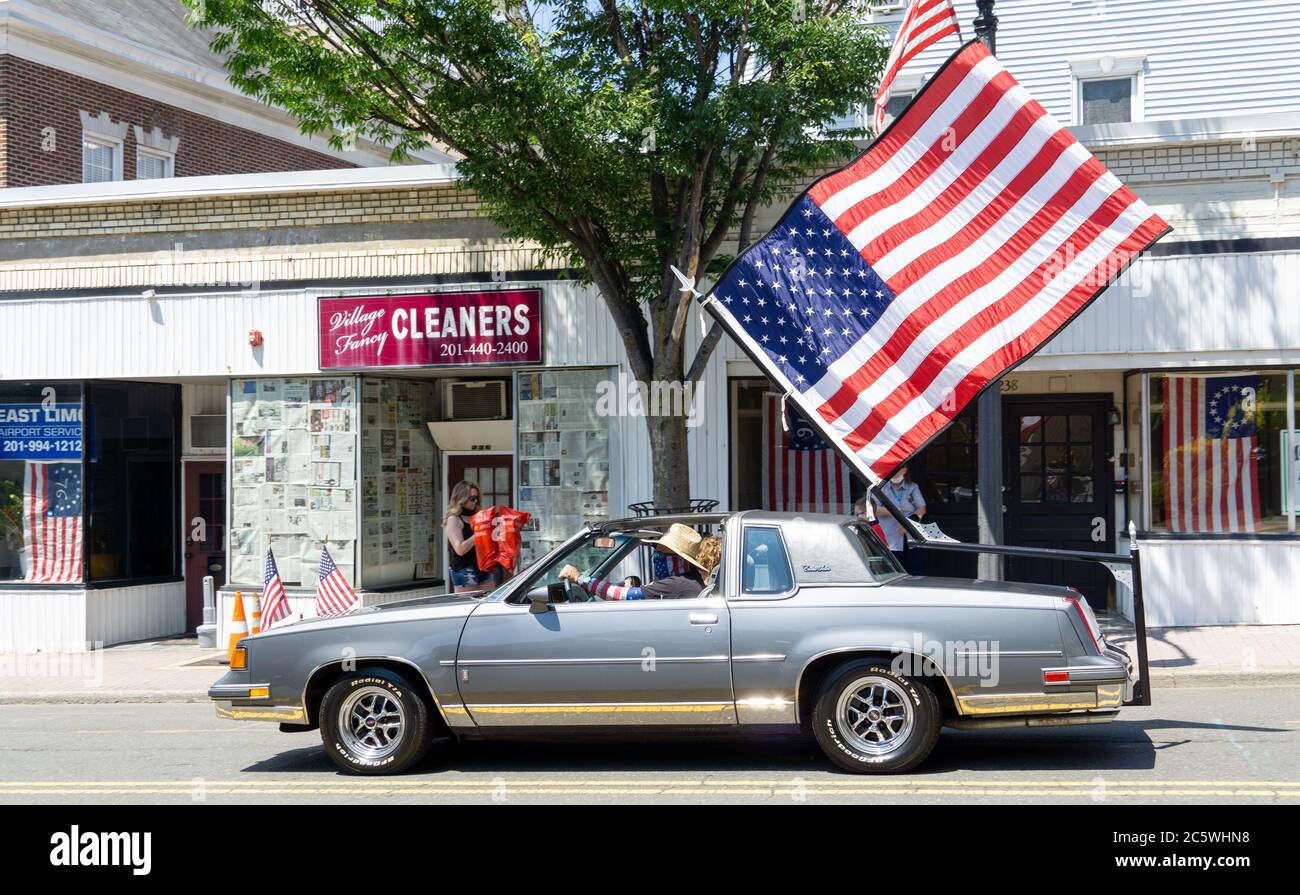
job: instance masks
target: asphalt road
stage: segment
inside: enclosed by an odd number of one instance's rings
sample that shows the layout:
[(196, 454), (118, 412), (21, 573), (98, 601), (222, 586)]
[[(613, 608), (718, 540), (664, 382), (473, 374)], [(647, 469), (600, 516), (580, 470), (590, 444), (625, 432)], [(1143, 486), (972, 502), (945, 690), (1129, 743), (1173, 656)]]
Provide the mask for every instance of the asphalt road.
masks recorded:
[(1300, 803), (1300, 687), (1157, 689), (1154, 707), (1128, 709), (1112, 724), (1064, 729), (968, 732), (945, 731), (935, 752), (919, 771), (906, 776), (862, 777), (837, 772), (809, 741), (794, 737), (723, 739), (444, 744), (416, 771), (396, 778), (357, 778), (339, 774), (323, 752), (317, 733), (281, 734), (273, 725), (218, 720), (204, 704), (0, 705), (0, 803), (362, 803), (370, 801), (426, 803), (748, 802), (993, 803)]

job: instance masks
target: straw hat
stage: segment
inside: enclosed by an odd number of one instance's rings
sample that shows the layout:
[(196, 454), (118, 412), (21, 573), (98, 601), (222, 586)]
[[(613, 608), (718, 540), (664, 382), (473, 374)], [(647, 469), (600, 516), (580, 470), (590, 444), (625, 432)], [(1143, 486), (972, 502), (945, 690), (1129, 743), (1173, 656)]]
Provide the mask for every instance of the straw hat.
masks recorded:
[(693, 565), (707, 575), (713, 570), (699, 560), (700, 547), (704, 538), (698, 531), (684, 524), (674, 522), (660, 539), (648, 539), (643, 542), (655, 545), (678, 556)]

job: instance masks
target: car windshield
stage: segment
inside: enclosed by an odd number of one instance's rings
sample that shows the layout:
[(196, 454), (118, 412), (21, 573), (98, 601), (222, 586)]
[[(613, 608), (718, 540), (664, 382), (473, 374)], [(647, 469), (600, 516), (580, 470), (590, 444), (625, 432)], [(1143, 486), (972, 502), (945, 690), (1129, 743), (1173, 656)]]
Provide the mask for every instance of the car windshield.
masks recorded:
[(572, 564), (583, 574), (591, 574), (598, 571), (606, 571), (611, 563), (632, 549), (636, 539), (626, 535), (611, 535), (592, 533), (566, 551), (548, 560), (542, 565), (526, 569), (522, 574), (529, 578), (528, 589), (558, 583), (560, 571), (567, 565)]

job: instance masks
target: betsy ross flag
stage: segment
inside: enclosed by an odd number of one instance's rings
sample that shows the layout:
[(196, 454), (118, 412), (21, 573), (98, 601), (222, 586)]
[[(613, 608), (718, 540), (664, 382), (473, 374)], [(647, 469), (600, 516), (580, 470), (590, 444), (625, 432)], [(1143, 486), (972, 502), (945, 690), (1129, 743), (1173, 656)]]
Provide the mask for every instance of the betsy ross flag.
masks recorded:
[(344, 614), (356, 608), (359, 602), (359, 598), (334, 563), (326, 547), (322, 545), (316, 600), (316, 612), (318, 617), (328, 617)]
[(852, 472), (829, 444), (794, 409), (786, 408), (786, 425), (782, 421), (782, 401), (780, 395), (768, 394), (764, 395), (763, 426), (762, 505), (764, 509), (787, 512), (823, 512), (846, 514), (850, 513)]
[(1257, 376), (1202, 377), (1198, 376), (1169, 376), (1166, 380), (1164, 427), (1163, 435), (1165, 492), (1164, 497), (1165, 518), (1171, 532), (1254, 532), (1261, 520), (1257, 450), (1258, 425), (1256, 407), (1260, 383)]
[(25, 581), (44, 583), (68, 583), (81, 581), (83, 576), (82, 511), (82, 475), (80, 462), (39, 462), (29, 461), (25, 463), (23, 501), (23, 529), (26, 564)]
[(960, 28), (951, 0), (912, 0), (900, 25), (877, 92), (873, 118), (874, 128), (877, 134), (883, 129), (885, 116), (892, 92), (892, 85), (900, 69), (913, 59), (945, 36), (954, 35), (960, 41)]
[(290, 609), (285, 590), (271, 549), (268, 549), (264, 571), (264, 589), (262, 599), (261, 618), (263, 629), (269, 629), (277, 622), (290, 617)]
[(674, 576), (684, 575), (690, 567), (686, 561), (676, 556), (654, 551), (652, 561), (654, 580), (660, 580)]
[(1019, 86), (982, 44), (973, 40), (951, 56), (886, 131), (850, 165), (819, 180), (788, 209), (777, 227), (730, 265), (704, 304), (798, 409), (872, 482), (878, 482), (945, 427), (985, 386), (1033, 353), (1090, 303), (1126, 265), (1171, 229)]

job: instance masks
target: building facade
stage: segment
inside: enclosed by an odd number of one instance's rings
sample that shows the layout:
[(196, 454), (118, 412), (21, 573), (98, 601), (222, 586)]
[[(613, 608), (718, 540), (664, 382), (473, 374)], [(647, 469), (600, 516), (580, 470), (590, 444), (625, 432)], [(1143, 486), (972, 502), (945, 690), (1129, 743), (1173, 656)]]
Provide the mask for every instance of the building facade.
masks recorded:
[[(207, 46), (212, 35), (189, 28), (180, 0), (141, 0), (127, 4), (106, 4), (83, 0), (0, 0), (0, 188), (191, 176), (301, 170), (388, 164), (384, 149), (360, 140), (344, 151), (332, 148), (324, 135), (303, 136), (291, 116), (243, 95), (227, 82), (220, 59)], [(426, 161), (443, 161), (447, 156), (431, 151)]]
[[(648, 444), (617, 330), (598, 295), (529, 246), (504, 239), (446, 164), (9, 189), (0, 193), (0, 405), (10, 412), (0, 436), (0, 492), (16, 510), (0, 547), (0, 649), (68, 648), (192, 630), (204, 574), (222, 586), (224, 620), (235, 590), (258, 590), (266, 546), (274, 547), (296, 611), (308, 612), (321, 544), (371, 603), (445, 588), (439, 520), (449, 483), (475, 479), (488, 499), (534, 513), (525, 551), (538, 552), (586, 519), (623, 515), (652, 495)], [(1300, 611), (1291, 582), (1300, 574), (1295, 377), (1300, 358), (1300, 114), (1277, 89), (1300, 65), (1281, 17), (1300, 12), (1300, 3), (1262, 3), (1240, 12), (1241, 32), (1218, 37), (1243, 59), (1232, 86), (1200, 80), (1206, 25), (1161, 3), (1105, 3), (1107, 22), (1093, 19), (1095, 3), (1000, 3), (999, 56), (1029, 89), (1176, 229), (1055, 339), (1003, 380), (1007, 543), (1126, 551), (1130, 524), (1141, 539), (1150, 625), (1297, 623)], [(727, 509), (774, 505), (778, 449), (764, 380), (738, 347), (724, 339), (689, 396), (692, 495)], [(973, 541), (978, 419), (972, 409), (910, 462), (910, 471), (943, 530)], [(56, 534), (21, 519), (38, 471), (52, 477), (68, 548), (41, 548), (49, 572), (35, 569), (29, 538)], [(1131, 613), (1124, 594), (1075, 566), (1010, 564), (1008, 576), (1075, 584), (1100, 608)], [(824, 509), (847, 512), (861, 485), (837, 483), (830, 462), (798, 472)], [(971, 574), (961, 563), (930, 556), (924, 571)], [(700, 316), (691, 314), (689, 339), (699, 339)], [(965, 26), (974, 4), (958, 3)]]

